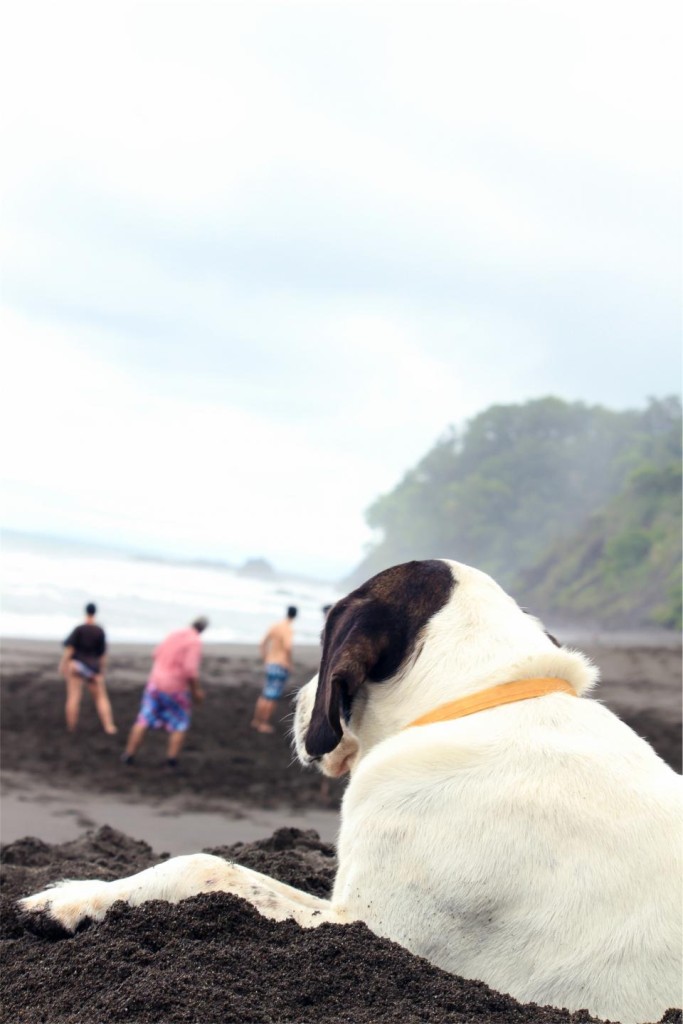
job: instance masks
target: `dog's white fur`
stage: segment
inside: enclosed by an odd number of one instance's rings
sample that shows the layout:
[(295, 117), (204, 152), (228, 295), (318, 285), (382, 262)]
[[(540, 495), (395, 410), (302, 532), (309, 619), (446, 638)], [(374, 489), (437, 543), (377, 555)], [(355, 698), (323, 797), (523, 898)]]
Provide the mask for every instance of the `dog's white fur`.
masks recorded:
[[(117, 882), (65, 882), (21, 902), (25, 911), (43, 911), (71, 932), (87, 917), (99, 921), (117, 899), (137, 904), (150, 899), (179, 900), (204, 891), (228, 891), (244, 897), (270, 919), (292, 918), (305, 927), (358, 920), (448, 971), (484, 982), (521, 1000), (589, 1011), (625, 1023), (658, 1020), (668, 1007), (681, 1005), (681, 889), (683, 830), (681, 780), (641, 738), (598, 702), (557, 693), (495, 708), (453, 721), (407, 728), (412, 721), (441, 704), (501, 683), (538, 676), (559, 676), (585, 695), (597, 681), (597, 670), (579, 652), (554, 647), (538, 621), (524, 612), (489, 576), (461, 564), (448, 561), (457, 583), (447, 603), (426, 623), (421, 640), (389, 681), (362, 686), (338, 747), (322, 757), (321, 769), (331, 775), (352, 772), (343, 802), (338, 847), (339, 866), (331, 900), (321, 900), (245, 868), (205, 854), (177, 858)], [(299, 692), (294, 736), (301, 761), (310, 762), (304, 743), (317, 687), (316, 678)]]

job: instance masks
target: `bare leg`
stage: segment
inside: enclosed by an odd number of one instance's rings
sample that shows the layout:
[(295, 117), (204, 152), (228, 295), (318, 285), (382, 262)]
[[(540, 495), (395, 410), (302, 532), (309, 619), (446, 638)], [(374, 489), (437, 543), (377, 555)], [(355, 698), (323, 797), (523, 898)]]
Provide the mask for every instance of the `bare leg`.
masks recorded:
[(112, 735), (118, 731), (114, 723), (112, 710), (104, 681), (101, 676), (95, 676), (89, 683), (89, 689), (94, 701), (97, 713), (105, 733)]
[(70, 732), (75, 732), (78, 723), (83, 684), (83, 679), (76, 671), (74, 667), (70, 664), (67, 668), (65, 677), (67, 694), (66, 697), (65, 714), (67, 729)]
[(170, 733), (167, 746), (167, 757), (169, 761), (175, 761), (177, 758), (184, 743), (186, 731), (175, 731)]
[(262, 697), (259, 697), (256, 702), (253, 713), (251, 724), (252, 728), (257, 728), (261, 724), (262, 716), (262, 709), (261, 707), (263, 699)]
[(124, 757), (132, 757), (139, 748), (145, 736), (147, 729), (147, 725), (135, 722), (130, 731), (126, 747), (124, 753)]
[(272, 733), (275, 731), (270, 721), (277, 703), (278, 702), (260, 696), (257, 700), (251, 725), (258, 731), (265, 733)]

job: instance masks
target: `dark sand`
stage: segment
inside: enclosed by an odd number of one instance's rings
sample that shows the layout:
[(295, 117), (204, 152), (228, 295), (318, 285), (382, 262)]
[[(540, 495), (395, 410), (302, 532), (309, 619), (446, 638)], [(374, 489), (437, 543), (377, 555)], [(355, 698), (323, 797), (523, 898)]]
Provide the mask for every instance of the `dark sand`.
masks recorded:
[[(66, 940), (27, 931), (15, 913), (14, 900), (61, 877), (114, 878), (137, 871), (158, 860), (161, 851), (105, 826), (59, 846), (28, 838), (3, 846), (0, 897), (3, 964), (1, 1021), (93, 1024), (100, 1021), (175, 1022), (281, 1022), (466, 1022), (474, 1023), (590, 1021), (589, 1015), (521, 1005), (479, 983), (450, 976), (358, 925), (303, 931), (293, 924), (268, 922), (241, 900), (222, 894), (198, 897), (174, 907), (157, 903), (134, 909), (118, 906), (103, 923)], [(256, 736), (247, 725), (261, 677), (251, 648), (208, 649), (204, 675), (210, 697), (197, 711), (179, 776), (164, 769), (161, 737), (150, 735), (134, 770), (124, 770), (117, 761), (124, 733), (134, 717), (149, 660), (144, 648), (122, 648), (111, 657), (110, 690), (122, 737), (102, 737), (86, 694), (82, 728), (76, 739), (67, 738), (62, 731), (62, 685), (53, 670), (58, 653), (48, 645), (4, 643), (2, 681), (2, 762), (11, 797), (21, 779), (49, 799), (50, 790), (97, 798), (133, 801), (139, 813), (172, 805), (181, 829), (193, 812), (215, 812), (217, 825), (226, 806), (252, 813), (322, 812), (338, 802), (342, 786), (334, 786), (329, 797), (321, 793), (319, 776), (292, 765), (284, 722), (275, 737)], [(680, 770), (681, 730), (680, 649), (673, 645), (657, 647), (620, 647), (584, 646), (601, 666), (605, 680), (597, 695), (651, 741), (661, 755)], [(334, 849), (311, 833), (288, 829), (255, 843), (225, 846), (221, 833), (206, 848), (317, 894), (328, 894), (334, 872)], [(293, 688), (313, 674), (317, 651), (301, 651)], [(681, 1021), (680, 1010), (666, 1015), (667, 1022)]]

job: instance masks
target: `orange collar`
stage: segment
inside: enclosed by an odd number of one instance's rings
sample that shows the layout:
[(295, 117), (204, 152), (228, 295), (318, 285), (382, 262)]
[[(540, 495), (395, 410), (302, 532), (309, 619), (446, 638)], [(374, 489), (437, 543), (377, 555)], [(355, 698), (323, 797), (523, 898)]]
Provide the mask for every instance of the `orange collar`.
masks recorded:
[(575, 689), (564, 679), (549, 677), (527, 679), (501, 684), (441, 705), (410, 723), (406, 728), (460, 718), (488, 709), (506, 704), (546, 695), (555, 692), (564, 692), (577, 696)]

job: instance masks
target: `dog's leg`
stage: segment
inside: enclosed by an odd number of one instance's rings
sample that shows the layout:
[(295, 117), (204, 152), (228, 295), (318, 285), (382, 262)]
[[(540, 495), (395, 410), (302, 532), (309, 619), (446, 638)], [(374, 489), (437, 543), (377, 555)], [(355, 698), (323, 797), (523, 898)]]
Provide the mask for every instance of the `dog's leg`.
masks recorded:
[(161, 900), (174, 903), (200, 893), (227, 892), (242, 897), (253, 905), (265, 917), (276, 920), (293, 919), (303, 927), (316, 927), (323, 922), (346, 923), (353, 919), (340, 908), (334, 908), (329, 901), (311, 895), (252, 870), (208, 854), (196, 854), (177, 857), (124, 879), (109, 882), (99, 881), (63, 881), (48, 889), (19, 901), (20, 908), (26, 915), (35, 915), (67, 933), (73, 933), (84, 920), (100, 921), (115, 902), (121, 900), (135, 906), (150, 900)]

